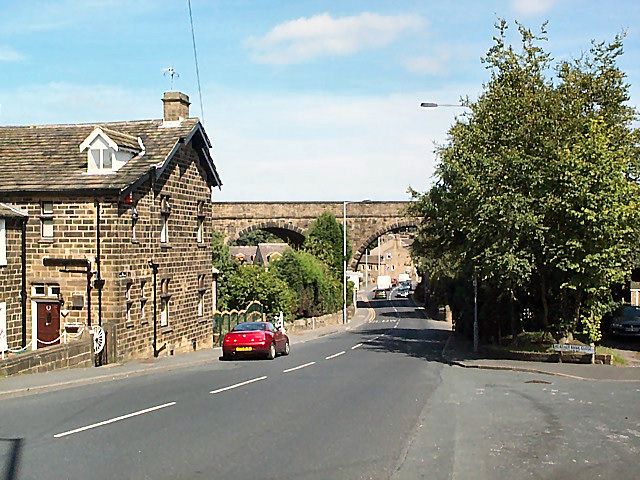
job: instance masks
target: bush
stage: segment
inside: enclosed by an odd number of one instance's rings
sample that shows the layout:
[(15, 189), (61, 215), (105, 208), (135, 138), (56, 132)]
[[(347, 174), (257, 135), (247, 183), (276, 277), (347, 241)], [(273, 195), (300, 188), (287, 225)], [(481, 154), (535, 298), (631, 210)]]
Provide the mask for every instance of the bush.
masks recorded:
[(240, 310), (244, 308), (252, 301), (258, 301), (264, 306), (266, 315), (270, 318), (282, 311), (287, 318), (291, 317), (294, 310), (294, 296), (286, 283), (272, 272), (257, 266), (249, 265), (239, 265), (225, 276), (224, 293), (225, 303), (224, 308)]

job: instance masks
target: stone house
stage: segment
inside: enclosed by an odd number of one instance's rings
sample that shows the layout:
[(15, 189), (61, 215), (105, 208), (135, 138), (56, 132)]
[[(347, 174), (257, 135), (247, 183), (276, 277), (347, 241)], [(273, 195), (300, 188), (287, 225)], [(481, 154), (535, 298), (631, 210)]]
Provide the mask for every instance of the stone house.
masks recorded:
[(5, 353), (9, 348), (21, 346), (27, 341), (23, 336), (24, 326), (22, 321), (24, 304), (22, 300), (24, 296), (22, 292), (26, 289), (26, 281), (22, 274), (24, 270), (23, 265), (24, 256), (22, 248), (23, 246), (24, 230), (28, 216), (12, 206), (0, 202), (0, 353)]
[[(0, 303), (6, 302), (7, 343), (13, 349), (25, 343), (33, 350), (58, 343), (63, 332), (100, 324), (107, 334), (107, 352), (110, 360), (191, 349), (211, 345), (215, 284), (211, 247), (211, 202), (214, 188), (222, 185), (210, 153), (211, 143), (199, 119), (189, 117), (189, 97), (179, 92), (166, 92), (163, 97), (164, 113), (163, 119), (84, 124), (0, 127), (0, 203), (0, 226), (4, 225), (7, 248), (7, 266), (0, 265)], [(24, 224), (23, 254), (20, 247), (20, 223)]]

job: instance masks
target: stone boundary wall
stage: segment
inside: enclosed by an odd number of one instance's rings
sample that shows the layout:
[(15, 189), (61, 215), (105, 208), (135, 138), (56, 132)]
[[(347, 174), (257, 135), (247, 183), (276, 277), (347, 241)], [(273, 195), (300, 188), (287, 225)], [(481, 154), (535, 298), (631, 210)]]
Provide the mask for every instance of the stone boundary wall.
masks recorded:
[[(561, 361), (565, 363), (574, 363), (591, 364), (591, 354), (567, 353), (563, 353), (561, 357), (558, 352), (537, 352), (515, 351), (510, 351), (497, 348), (493, 348), (490, 346), (480, 346), (480, 352), (489, 358), (496, 359), (516, 360), (538, 362), (552, 362), (556, 363)], [(595, 364), (612, 365), (612, 356), (609, 354), (595, 354)]]
[[(342, 309), (340, 311), (322, 316), (299, 319), (287, 324), (287, 330), (293, 333), (307, 330), (311, 330), (322, 327), (333, 325), (342, 325)], [(353, 306), (347, 308), (347, 313), (349, 318), (353, 317), (355, 312)]]
[(79, 339), (66, 344), (58, 345), (14, 355), (0, 361), (0, 378), (12, 375), (44, 372), (58, 369), (84, 367), (89, 367), (93, 365), (93, 344), (91, 336), (87, 331)]

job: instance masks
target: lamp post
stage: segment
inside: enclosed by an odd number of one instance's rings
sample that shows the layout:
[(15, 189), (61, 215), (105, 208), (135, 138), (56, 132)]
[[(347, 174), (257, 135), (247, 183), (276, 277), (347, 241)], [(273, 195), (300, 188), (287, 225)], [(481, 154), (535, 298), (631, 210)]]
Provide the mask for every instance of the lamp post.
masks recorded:
[(343, 201), (343, 270), (343, 312), (342, 316), (343, 324), (347, 324), (347, 300), (346, 302), (347, 294), (347, 210), (346, 208), (348, 204), (355, 203), (370, 203), (372, 200), (363, 200), (359, 202), (357, 201)]
[(430, 102), (423, 102), (419, 105), (422, 107), (428, 108), (447, 107), (464, 107), (464, 105), (460, 104), (441, 104)]

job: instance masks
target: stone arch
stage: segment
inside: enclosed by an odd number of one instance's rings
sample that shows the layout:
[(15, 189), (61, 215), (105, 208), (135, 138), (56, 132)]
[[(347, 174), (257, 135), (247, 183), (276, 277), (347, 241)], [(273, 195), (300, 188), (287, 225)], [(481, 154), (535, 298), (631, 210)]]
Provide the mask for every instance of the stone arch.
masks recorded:
[(367, 247), (373, 243), (377, 238), (382, 236), (387, 233), (399, 231), (408, 228), (417, 228), (418, 224), (417, 220), (401, 220), (394, 223), (382, 227), (377, 230), (364, 241), (354, 253), (349, 265), (351, 270), (355, 271), (366, 251)]
[(290, 222), (279, 220), (271, 220), (258, 223), (245, 228), (229, 239), (229, 243), (236, 240), (244, 235), (256, 230), (264, 230), (277, 236), (290, 245), (295, 246), (300, 246), (304, 243), (305, 237), (305, 231), (299, 227)]

